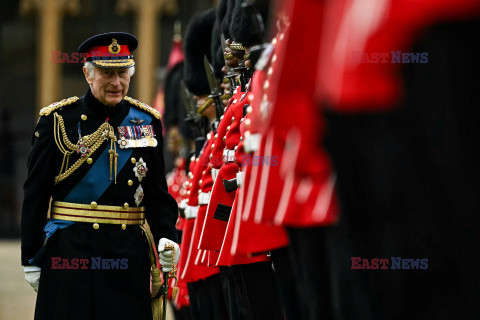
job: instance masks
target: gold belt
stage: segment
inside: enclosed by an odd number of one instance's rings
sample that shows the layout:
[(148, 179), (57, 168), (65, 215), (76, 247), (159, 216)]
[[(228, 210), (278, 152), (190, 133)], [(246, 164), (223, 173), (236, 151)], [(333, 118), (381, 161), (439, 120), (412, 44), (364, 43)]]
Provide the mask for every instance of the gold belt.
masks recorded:
[(51, 218), (56, 219), (79, 222), (111, 224), (142, 225), (145, 223), (145, 207), (126, 207), (102, 205), (97, 205), (94, 201), (90, 205), (84, 204), (71, 203), (65, 202), (55, 201), (52, 203), (51, 214)]

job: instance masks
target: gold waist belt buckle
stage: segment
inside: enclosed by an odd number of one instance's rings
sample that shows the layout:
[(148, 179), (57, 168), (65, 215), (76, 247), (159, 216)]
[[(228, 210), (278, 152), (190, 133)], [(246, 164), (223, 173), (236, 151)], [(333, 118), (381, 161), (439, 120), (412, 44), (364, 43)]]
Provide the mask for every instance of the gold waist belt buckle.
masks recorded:
[(145, 207), (126, 207), (102, 205), (97, 205), (94, 201), (89, 205), (85, 204), (69, 203), (67, 202), (55, 201), (52, 203), (51, 214), (51, 218), (55, 219), (79, 222), (111, 224), (142, 225), (145, 223)]

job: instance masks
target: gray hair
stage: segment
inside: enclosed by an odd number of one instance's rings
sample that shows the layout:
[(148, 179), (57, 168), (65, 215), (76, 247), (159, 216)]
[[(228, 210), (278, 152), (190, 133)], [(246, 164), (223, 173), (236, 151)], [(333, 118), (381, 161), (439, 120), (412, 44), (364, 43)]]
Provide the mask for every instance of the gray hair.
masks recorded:
[[(92, 78), (94, 75), (94, 71), (96, 67), (92, 62), (88, 61), (84, 63), (84, 67), (86, 68), (87, 72), (89, 78)], [(134, 66), (127, 68), (130, 77), (134, 75), (135, 71), (135, 66)]]

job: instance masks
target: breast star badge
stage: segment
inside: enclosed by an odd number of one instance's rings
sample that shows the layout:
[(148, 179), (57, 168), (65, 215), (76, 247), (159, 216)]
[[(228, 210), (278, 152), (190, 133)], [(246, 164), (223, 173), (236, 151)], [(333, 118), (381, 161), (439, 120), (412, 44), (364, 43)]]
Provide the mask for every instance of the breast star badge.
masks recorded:
[(134, 168), (133, 169), (134, 173), (135, 171), (135, 176), (139, 179), (140, 183), (145, 176), (148, 171), (148, 169), (145, 162), (144, 162), (142, 158), (140, 158), (136, 163)]
[(135, 202), (137, 207), (138, 207), (143, 200), (144, 196), (144, 192), (142, 187), (143, 186), (139, 185), (134, 195)]

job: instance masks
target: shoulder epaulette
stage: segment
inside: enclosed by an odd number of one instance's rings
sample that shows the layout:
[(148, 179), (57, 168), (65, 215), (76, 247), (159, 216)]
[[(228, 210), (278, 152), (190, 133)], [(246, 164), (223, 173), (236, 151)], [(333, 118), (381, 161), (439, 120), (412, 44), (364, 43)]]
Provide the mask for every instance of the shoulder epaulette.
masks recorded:
[(76, 96), (74, 96), (69, 98), (61, 100), (61, 101), (53, 103), (48, 106), (41, 109), (39, 115), (42, 116), (47, 116), (51, 114), (51, 112), (52, 112), (60, 108), (70, 104), (74, 103), (80, 99)]
[(160, 119), (161, 119), (161, 115), (160, 112), (146, 104), (139, 101), (130, 97), (126, 96), (125, 95), (125, 100), (132, 104), (149, 113), (153, 115), (155, 118)]

